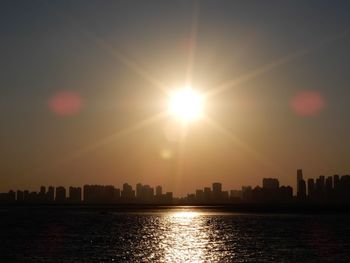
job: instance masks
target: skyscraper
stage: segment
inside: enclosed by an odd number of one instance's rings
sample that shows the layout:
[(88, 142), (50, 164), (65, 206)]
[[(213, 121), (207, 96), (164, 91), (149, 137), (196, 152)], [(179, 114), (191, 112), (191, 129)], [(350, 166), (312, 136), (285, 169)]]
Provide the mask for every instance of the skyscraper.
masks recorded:
[(315, 183), (313, 178), (309, 178), (308, 181), (308, 195), (310, 199), (313, 199), (315, 194)]
[(298, 191), (297, 195), (298, 200), (305, 200), (306, 198), (306, 184), (305, 180), (301, 179), (300, 181), (299, 179), (299, 186), (298, 184), (299, 192)]
[(303, 173), (302, 169), (297, 169), (297, 196), (301, 195), (300, 194), (299, 191), (300, 193), (299, 184), (300, 186), (300, 181), (303, 180)]

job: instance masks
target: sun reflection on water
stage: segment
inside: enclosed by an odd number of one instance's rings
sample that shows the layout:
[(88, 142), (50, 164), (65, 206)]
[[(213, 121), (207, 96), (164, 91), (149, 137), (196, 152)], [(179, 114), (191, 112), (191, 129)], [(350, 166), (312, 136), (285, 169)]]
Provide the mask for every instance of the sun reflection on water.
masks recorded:
[(205, 218), (203, 216), (200, 212), (190, 211), (179, 211), (177, 212), (171, 213), (164, 216), (164, 220), (165, 226), (162, 240), (160, 244), (161, 249), (164, 251), (164, 258), (160, 261), (171, 262), (201, 262), (206, 261), (206, 255), (210, 249), (208, 231), (209, 226), (206, 226)]

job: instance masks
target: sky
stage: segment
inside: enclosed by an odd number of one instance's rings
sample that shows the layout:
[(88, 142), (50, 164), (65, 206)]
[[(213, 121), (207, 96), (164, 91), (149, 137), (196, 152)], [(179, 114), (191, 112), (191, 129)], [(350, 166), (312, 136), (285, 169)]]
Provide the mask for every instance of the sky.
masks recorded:
[[(12, 189), (25, 189), (36, 190), (41, 185), (57, 185), (110, 184), (120, 187), (124, 182), (163, 185), (164, 191), (173, 191), (175, 195), (181, 196), (217, 181), (222, 182), (225, 190), (238, 189), (243, 185), (260, 185), (263, 177), (277, 177), (282, 185), (296, 186), (296, 169), (302, 168), (306, 178), (327, 175), (350, 173), (349, 110), (350, 84), (350, 22), (348, 1), (132, 1), (22, 1), (13, 0), (0, 2), (0, 192)], [(166, 92), (188, 84), (206, 96), (204, 109), (206, 118), (188, 124), (184, 133), (182, 123), (171, 116), (160, 115), (167, 109), (169, 97)]]

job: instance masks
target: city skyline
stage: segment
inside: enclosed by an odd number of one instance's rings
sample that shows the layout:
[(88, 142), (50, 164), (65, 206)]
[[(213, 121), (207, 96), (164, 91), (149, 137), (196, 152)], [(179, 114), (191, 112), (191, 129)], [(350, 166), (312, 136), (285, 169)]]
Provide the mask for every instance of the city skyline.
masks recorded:
[(224, 190), (222, 183), (218, 182), (212, 183), (211, 187), (205, 187), (201, 189), (196, 189), (193, 193), (189, 193), (185, 196), (174, 196), (172, 192), (164, 192), (161, 184), (154, 187), (137, 183), (134, 188), (129, 183), (124, 183), (121, 188), (117, 188), (113, 185), (90, 185), (86, 184), (82, 187), (76, 186), (69, 186), (68, 191), (62, 186), (41, 186), (39, 191), (18, 190), (16, 191), (11, 190), (6, 193), (0, 193), (0, 203), (11, 203), (15, 202), (21, 204), (49, 203), (68, 204), (169, 204), (214, 204), (247, 203), (273, 202), (282, 203), (302, 202), (317, 203), (333, 203), (340, 204), (348, 201), (348, 197), (350, 197), (350, 175), (339, 175), (327, 176), (321, 175), (317, 178), (304, 178), (303, 169), (297, 169), (296, 178), (297, 186), (296, 191), (290, 185), (281, 185), (278, 178), (262, 178), (262, 185), (250, 186), (241, 186), (241, 189), (232, 189)]
[(15, 0), (1, 3), (0, 14), (1, 55), (0, 66), (1, 91), (0, 106), (0, 119), (3, 124), (0, 131), (0, 191), (25, 186), (31, 189), (44, 185), (81, 185), (86, 182), (119, 185), (126, 181), (133, 183), (143, 181), (153, 185), (160, 184), (178, 195), (183, 195), (203, 182), (205, 186), (216, 179), (231, 188), (252, 184), (264, 177), (279, 177), (280, 181), (295, 188), (294, 167), (303, 167), (307, 175), (346, 173), (350, 170), (348, 159), (350, 152), (348, 141), (350, 126), (348, 119), (349, 75), (347, 71), (350, 62), (348, 3), (335, 4), (324, 2), (315, 4), (291, 1), (284, 3), (213, 1), (136, 1), (113, 1), (100, 3), (96, 1), (62, 1), (48, 4)]
[(350, 123), (349, 119), (350, 105), (350, 1), (308, 0), (248, 0), (73, 0), (0, 0), (0, 223), (1, 263), (24, 262), (340, 262), (350, 262)]

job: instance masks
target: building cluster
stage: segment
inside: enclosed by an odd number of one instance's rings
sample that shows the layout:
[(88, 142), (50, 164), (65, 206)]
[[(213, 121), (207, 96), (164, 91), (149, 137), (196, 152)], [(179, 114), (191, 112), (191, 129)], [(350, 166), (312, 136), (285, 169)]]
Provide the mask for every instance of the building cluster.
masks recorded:
[(350, 175), (346, 175), (340, 176), (339, 175), (327, 176), (322, 175), (315, 179), (309, 178), (307, 181), (303, 179), (303, 173), (300, 168), (297, 172), (297, 199), (300, 201), (312, 203), (341, 203), (350, 202)]
[(69, 193), (67, 194), (66, 188), (62, 186), (57, 187), (49, 186), (46, 191), (46, 187), (41, 186), (39, 193), (35, 191), (31, 192), (27, 190), (22, 191), (18, 189), (16, 192), (11, 190), (6, 193), (0, 193), (0, 203), (38, 204), (48, 204), (52, 203), (63, 204), (111, 204), (126, 203), (149, 204), (171, 204), (173, 200), (173, 196), (172, 192), (167, 192), (163, 194), (162, 187), (157, 185), (156, 190), (148, 185), (136, 184), (136, 193), (130, 184), (124, 183), (122, 189), (116, 188), (112, 185), (84, 185), (83, 188), (79, 187), (69, 187)]
[(297, 181), (297, 191), (295, 197), (293, 194), (293, 188), (290, 186), (281, 186), (277, 178), (263, 178), (262, 182), (262, 186), (257, 186), (253, 188), (250, 186), (244, 186), (239, 190), (222, 191), (222, 183), (217, 182), (213, 183), (211, 187), (206, 187), (203, 189), (199, 189), (183, 198), (174, 198), (172, 192), (163, 193), (162, 187), (158, 186), (154, 188), (148, 185), (137, 184), (135, 189), (127, 183), (123, 184), (122, 189), (116, 188), (112, 185), (84, 185), (83, 188), (79, 187), (69, 187), (67, 195), (66, 187), (60, 186), (55, 188), (51, 186), (46, 189), (43, 185), (38, 192), (32, 192), (19, 190), (16, 192), (12, 190), (6, 193), (0, 193), (0, 203), (41, 204), (57, 203), (60, 204), (182, 204), (205, 205), (224, 204), (247, 203), (350, 203), (350, 175), (320, 176), (315, 180), (311, 178), (304, 180), (302, 170), (298, 168), (296, 177)]
[(192, 194), (188, 194), (185, 198), (181, 199), (181, 203), (190, 204), (196, 204), (200, 205), (211, 204), (219, 204), (242, 203), (250, 203), (273, 202), (293, 202), (293, 191), (292, 187), (288, 186), (282, 186), (280, 187), (278, 179), (274, 178), (263, 178), (263, 187), (257, 186), (254, 189), (250, 186), (243, 186), (241, 190), (222, 191), (222, 183), (213, 183), (212, 188), (206, 187), (202, 190), (203, 189), (196, 190), (196, 192)]

